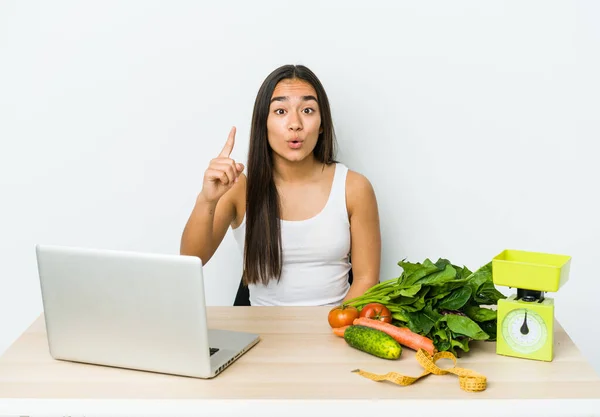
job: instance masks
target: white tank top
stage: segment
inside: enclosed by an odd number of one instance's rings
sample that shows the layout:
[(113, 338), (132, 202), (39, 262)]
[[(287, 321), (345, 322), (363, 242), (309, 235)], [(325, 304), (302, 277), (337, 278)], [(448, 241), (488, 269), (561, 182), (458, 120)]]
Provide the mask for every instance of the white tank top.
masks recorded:
[[(349, 290), (348, 276), (351, 266), (349, 259), (351, 236), (346, 201), (345, 185), (348, 169), (344, 164), (336, 163), (334, 177), (329, 197), (325, 206), (320, 213), (309, 219), (301, 221), (281, 220), (282, 260), (282, 274), (279, 283), (274, 278), (268, 285), (258, 284), (249, 284), (250, 305), (267, 306), (298, 306), (339, 305)], [(232, 232), (243, 255), (246, 227), (246, 215), (244, 221)]]

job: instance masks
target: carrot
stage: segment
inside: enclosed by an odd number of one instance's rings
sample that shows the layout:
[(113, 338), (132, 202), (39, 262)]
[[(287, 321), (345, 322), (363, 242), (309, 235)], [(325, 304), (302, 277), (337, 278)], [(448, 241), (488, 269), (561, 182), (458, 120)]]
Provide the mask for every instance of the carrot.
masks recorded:
[(334, 334), (340, 337), (344, 337), (344, 334), (345, 330), (350, 326), (348, 325), (332, 329)]
[(355, 325), (362, 325), (383, 331), (389, 335), (402, 345), (417, 351), (422, 348), (432, 356), (436, 351), (432, 340), (428, 338), (413, 332), (408, 327), (400, 327), (384, 322), (363, 317), (355, 319), (353, 323)]

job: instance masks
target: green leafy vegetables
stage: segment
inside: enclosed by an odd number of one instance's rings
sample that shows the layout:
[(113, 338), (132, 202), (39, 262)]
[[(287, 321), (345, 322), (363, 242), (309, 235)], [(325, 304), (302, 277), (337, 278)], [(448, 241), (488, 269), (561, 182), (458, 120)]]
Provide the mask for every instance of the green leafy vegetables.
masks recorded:
[(497, 311), (483, 306), (496, 305), (499, 299), (506, 297), (495, 288), (493, 283), (491, 262), (472, 272), (466, 267), (459, 267), (444, 259), (440, 259), (435, 263), (427, 259), (422, 263), (411, 263), (404, 260), (397, 263), (404, 270), (399, 278), (382, 282), (372, 287), (362, 295), (344, 303), (361, 309), (365, 305), (372, 302), (384, 304), (393, 314), (393, 324), (408, 327), (412, 331), (432, 339), (435, 347), (439, 351), (449, 351), (458, 356), (458, 349), (468, 353), (470, 340), (483, 340), (492, 341), (496, 340)]

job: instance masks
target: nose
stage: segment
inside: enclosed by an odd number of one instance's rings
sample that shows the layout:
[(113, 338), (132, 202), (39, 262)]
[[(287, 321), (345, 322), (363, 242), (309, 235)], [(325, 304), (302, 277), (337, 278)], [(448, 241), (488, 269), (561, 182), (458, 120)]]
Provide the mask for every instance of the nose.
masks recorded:
[(289, 115), (289, 130), (295, 131), (300, 130), (302, 129), (302, 125), (301, 120), (296, 113), (297, 112), (290, 112)]

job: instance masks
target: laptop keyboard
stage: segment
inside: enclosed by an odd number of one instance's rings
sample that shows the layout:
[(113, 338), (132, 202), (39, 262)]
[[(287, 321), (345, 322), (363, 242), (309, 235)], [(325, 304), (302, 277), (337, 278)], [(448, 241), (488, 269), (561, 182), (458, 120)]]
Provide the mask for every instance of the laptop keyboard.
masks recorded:
[(210, 356), (211, 356), (218, 351), (220, 350), (217, 348), (215, 348), (209, 347), (210, 352)]

